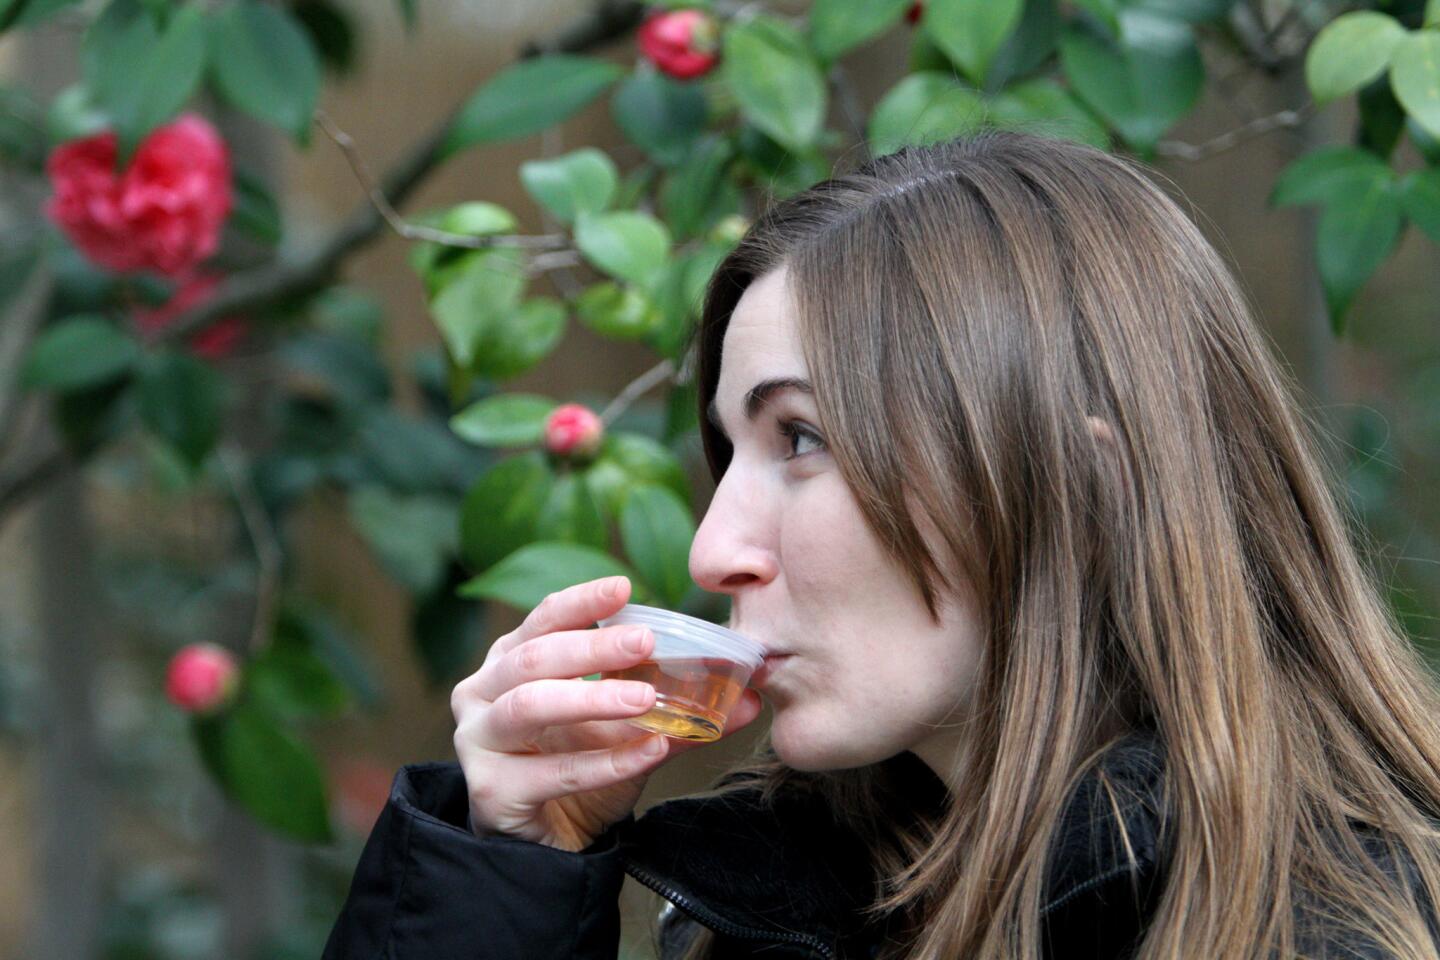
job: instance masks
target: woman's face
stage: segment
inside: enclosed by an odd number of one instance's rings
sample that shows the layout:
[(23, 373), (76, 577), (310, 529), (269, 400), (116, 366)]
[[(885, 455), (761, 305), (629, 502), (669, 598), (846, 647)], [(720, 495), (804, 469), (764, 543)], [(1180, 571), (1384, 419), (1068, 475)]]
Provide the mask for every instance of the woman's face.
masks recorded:
[(730, 440), (734, 452), (692, 545), (689, 570), (699, 587), (732, 597), (731, 627), (788, 657), (766, 665), (752, 682), (773, 708), (772, 742), (779, 759), (800, 770), (845, 769), (882, 761), (908, 748), (948, 780), (959, 738), (957, 728), (936, 728), (967, 702), (979, 651), (979, 630), (972, 603), (942, 596), (942, 623), (932, 622), (921, 596), (875, 538), (825, 445), (814, 399), (804, 387), (775, 387), (747, 405), (747, 397), (758, 385), (786, 377), (809, 382), (787, 290), (787, 271), (782, 267), (753, 281), (739, 301), (725, 335), (715, 406), (718, 427)]

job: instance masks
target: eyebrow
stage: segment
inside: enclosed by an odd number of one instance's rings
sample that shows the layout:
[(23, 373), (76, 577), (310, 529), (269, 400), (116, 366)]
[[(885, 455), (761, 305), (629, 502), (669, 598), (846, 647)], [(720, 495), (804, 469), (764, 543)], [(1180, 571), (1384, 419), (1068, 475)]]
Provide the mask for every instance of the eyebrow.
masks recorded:
[[(755, 384), (746, 395), (743, 406), (746, 419), (753, 422), (761, 407), (772, 395), (784, 390), (791, 389), (813, 395), (812, 382), (800, 377), (787, 376), (763, 380)], [(720, 419), (716, 398), (712, 398), (707, 408), (707, 419), (723, 435), (728, 437)]]

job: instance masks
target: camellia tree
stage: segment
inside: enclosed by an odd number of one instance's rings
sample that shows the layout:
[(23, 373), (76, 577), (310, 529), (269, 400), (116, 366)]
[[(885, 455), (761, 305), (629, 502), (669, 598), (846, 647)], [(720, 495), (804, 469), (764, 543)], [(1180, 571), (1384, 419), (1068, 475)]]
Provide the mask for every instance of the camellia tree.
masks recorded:
[[(390, 574), (413, 595), (415, 652), (438, 688), (473, 661), (484, 600), (528, 608), (556, 588), (619, 572), (633, 579), (636, 599), (713, 617), (720, 613), (686, 573), (696, 509), (679, 452), (695, 427), (696, 400), (683, 350), (708, 276), (765, 202), (825, 178), (837, 160), (999, 125), (1073, 138), (1147, 159), (1209, 155), (1281, 126), (1299, 126), (1328, 101), (1353, 100), (1360, 119), (1352, 137), (1300, 156), (1274, 183), (1272, 202), (1320, 207), (1313, 252), (1335, 336), (1343, 336), (1351, 302), (1411, 225), (1440, 243), (1440, 0), (1355, 4), (1190, 0), (817, 0), (807, 8), (698, 2), (648, 6), (610, 0), (489, 78), (382, 178), (372, 179), (357, 145), (315, 103), (349, 57), (351, 25), (332, 1), (0, 0), (0, 28), (22, 31), (55, 17), (82, 18), (78, 82), (45, 101), (19, 83), (0, 88), (0, 151), (12, 175), (44, 181), (44, 202), (6, 232), (0, 265), (0, 303), (12, 301), (41, 268), (49, 278), (39, 308), (15, 315), (24, 349), (0, 358), (0, 432), (11, 434), (21, 404), (43, 403), (55, 437), (15, 446), (0, 469), (0, 512), (12, 511), (51, 478), (138, 437), (174, 477), (230, 490), (259, 573), (254, 632), (246, 650), (196, 644), (178, 651), (163, 682), (173, 703), (192, 714), (196, 747), (225, 793), (274, 830), (308, 842), (331, 838), (324, 777), (304, 738), (305, 723), (374, 698), (334, 620), (290, 585), (283, 517), (312, 492), (343, 499), (349, 520)], [(283, 257), (274, 183), (233, 165), (228, 144), (195, 105), (204, 100), (271, 124), (303, 151), (329, 140), (352, 162), (362, 203), (332, 237)], [(518, 177), (556, 227), (546, 234), (521, 233), (515, 214), (480, 196), (440, 210), (399, 212), (424, 177), (460, 155), (548, 130), (599, 98), (643, 160), (627, 169), (593, 146), (524, 161)], [(437, 338), (412, 371), (426, 400), (423, 414), (401, 413), (376, 348), (382, 317), (371, 298), (335, 280), (348, 257), (387, 229), (407, 237)], [(1302, 64), (1310, 99), (1199, 146), (1165, 140), (1205, 90), (1207, 45), (1272, 76)], [(505, 387), (549, 357), (572, 324), (653, 350), (656, 364), (602, 410)], [(230, 363), (238, 347), (270, 353), (292, 376), (264, 398), (264, 436), (236, 432)], [(911, 38), (883, 97), (864, 115), (845, 67), (847, 55), (895, 31)], [(664, 389), (663, 420), (653, 432), (619, 429), (617, 419), (641, 394)], [(226, 244), (241, 241), (271, 254), (237, 264)], [(628, 35), (635, 43), (626, 56), (593, 53)], [(417, 5), (400, 0), (400, 15), (413, 26)]]

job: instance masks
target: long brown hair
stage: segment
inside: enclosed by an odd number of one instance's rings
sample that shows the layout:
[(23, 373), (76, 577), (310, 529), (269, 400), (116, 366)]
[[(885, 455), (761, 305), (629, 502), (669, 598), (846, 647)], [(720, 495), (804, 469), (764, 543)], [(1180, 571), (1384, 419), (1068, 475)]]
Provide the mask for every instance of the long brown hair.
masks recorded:
[[(878, 798), (877, 768), (801, 773), (781, 764), (765, 741), (726, 786), (818, 790), (872, 848), (877, 871), (876, 915), (898, 908), (913, 919), (913, 938), (893, 957), (1031, 960), (1041, 955), (1040, 913), (1049, 848), (1067, 795), (1113, 741), (1131, 729), (1153, 730), (1165, 750), (1164, 817), (1168, 880), (1138, 957), (1294, 957), (1299, 905), (1319, 904), (1312, 917), (1362, 931), (1399, 957), (1436, 957), (1415, 889), (1378, 868), (1354, 837), (1355, 825), (1381, 829), (1388, 852), (1413, 859), (1430, 904), (1440, 902), (1440, 833), (1440, 696), (1423, 662), (1380, 596), (1367, 542), (1318, 448), (1324, 433), (1305, 415), (1236, 281), (1200, 231), (1139, 163), (1067, 140), (989, 129), (960, 140), (886, 155), (771, 206), (714, 273), (692, 345), (705, 459), (718, 481), (732, 452), (702, 414), (716, 391), (724, 332), (737, 300), (755, 278), (786, 264), (825, 441), (866, 519), (934, 614), (939, 592), (970, 584), (987, 625), (961, 785), (940, 822), (897, 828)], [(1095, 439), (1087, 415), (1110, 426), (1114, 448)], [(920, 532), (934, 529), (946, 555), (933, 556)]]

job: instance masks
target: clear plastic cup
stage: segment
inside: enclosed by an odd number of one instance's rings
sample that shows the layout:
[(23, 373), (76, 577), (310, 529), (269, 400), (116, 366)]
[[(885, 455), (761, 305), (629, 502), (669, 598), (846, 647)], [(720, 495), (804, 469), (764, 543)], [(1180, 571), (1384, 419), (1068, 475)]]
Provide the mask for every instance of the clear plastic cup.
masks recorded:
[(753, 673), (763, 663), (764, 647), (760, 643), (730, 630), (701, 619), (660, 608), (628, 603), (613, 616), (596, 621), (599, 625), (636, 624), (650, 628), (656, 642), (650, 657), (628, 669), (602, 672), (601, 678), (635, 680), (653, 684), (657, 695), (656, 704), (649, 712), (627, 721), (644, 729), (685, 740), (714, 741), (722, 735), (727, 719)]

